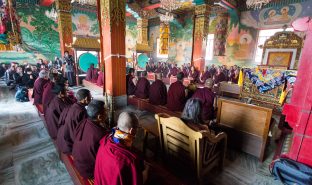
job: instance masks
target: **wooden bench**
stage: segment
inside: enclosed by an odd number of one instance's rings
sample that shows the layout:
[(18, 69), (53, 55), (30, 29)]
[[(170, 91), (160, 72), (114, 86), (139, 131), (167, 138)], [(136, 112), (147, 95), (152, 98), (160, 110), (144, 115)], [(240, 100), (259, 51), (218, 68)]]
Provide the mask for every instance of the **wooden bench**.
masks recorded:
[(222, 96), (229, 96), (227, 97), (237, 98), (237, 100), (240, 96), (240, 90), (241, 90), (239, 86), (237, 85), (239, 84), (235, 84), (226, 82), (220, 82), (219, 89), (219, 94)]
[(170, 162), (177, 163), (175, 166), (181, 167), (186, 169), (191, 172), (195, 172), (199, 183), (201, 183), (202, 177), (216, 167), (222, 169), (226, 152), (227, 138), (226, 134), (222, 132), (217, 135), (212, 134), (208, 131), (195, 131), (187, 126), (180, 118), (174, 117), (170, 117), (166, 114), (156, 114), (155, 117), (158, 123), (159, 135), (160, 142), (161, 148), (165, 155), (165, 158)]
[(157, 114), (160, 113), (165, 113), (171, 116), (181, 117), (181, 112), (177, 112), (169, 110), (166, 106), (156, 105), (151, 104), (148, 99), (141, 99), (134, 96), (128, 96), (128, 105), (132, 105), (136, 107), (140, 110), (144, 110), (149, 112)]
[(235, 101), (223, 99), (218, 99), (218, 108), (217, 121), (225, 132), (227, 133), (229, 140), (229, 146), (238, 148), (245, 152), (254, 156), (258, 157), (260, 161), (264, 161), (264, 156), (270, 125), (272, 114), (272, 109), (267, 108), (239, 102), (240, 101)]

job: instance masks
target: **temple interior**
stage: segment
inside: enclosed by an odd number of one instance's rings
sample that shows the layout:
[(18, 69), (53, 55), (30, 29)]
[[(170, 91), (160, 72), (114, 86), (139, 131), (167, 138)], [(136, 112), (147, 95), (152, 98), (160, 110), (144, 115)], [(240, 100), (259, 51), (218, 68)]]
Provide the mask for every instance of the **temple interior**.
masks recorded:
[(0, 0), (0, 185), (204, 185), (312, 185), (312, 84), (312, 0)]

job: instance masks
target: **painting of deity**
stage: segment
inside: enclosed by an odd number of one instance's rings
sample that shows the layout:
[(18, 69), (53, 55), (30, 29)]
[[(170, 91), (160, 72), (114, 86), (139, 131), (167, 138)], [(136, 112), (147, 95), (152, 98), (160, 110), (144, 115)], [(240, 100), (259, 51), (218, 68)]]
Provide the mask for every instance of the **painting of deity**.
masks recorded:
[(270, 52), (268, 55), (268, 60), (267, 64), (270, 66), (281, 66), (286, 67), (288, 68), (291, 62), (292, 58), (293, 52)]
[[(99, 37), (99, 27), (97, 19), (95, 13), (88, 12), (84, 13), (76, 13), (74, 12), (72, 17), (73, 25), (73, 34), (76, 35), (88, 36), (95, 37)], [(94, 14), (94, 16), (92, 15), (90, 14)]]

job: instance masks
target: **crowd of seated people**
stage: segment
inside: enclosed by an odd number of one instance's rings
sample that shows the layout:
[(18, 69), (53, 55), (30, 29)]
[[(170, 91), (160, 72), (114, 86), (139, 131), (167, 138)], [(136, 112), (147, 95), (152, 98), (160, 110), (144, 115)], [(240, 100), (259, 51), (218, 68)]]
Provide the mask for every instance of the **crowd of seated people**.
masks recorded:
[[(117, 122), (117, 127), (115, 127), (111, 133), (105, 126), (105, 122), (107, 119), (103, 101), (93, 100), (90, 90), (84, 89), (79, 89), (74, 96), (70, 93), (69, 88), (68, 80), (58, 73), (56, 69), (53, 68), (49, 70), (45, 69), (41, 69), (38, 74), (28, 78), (33, 80), (33, 84), (29, 88), (33, 87), (33, 92), (34, 104), (38, 106), (42, 105), (44, 117), (49, 135), (55, 142), (59, 151), (67, 155), (72, 156), (74, 166), (84, 179), (94, 179), (94, 183), (100, 185), (113, 185), (126, 184), (141, 185), (146, 179), (146, 174), (143, 179), (143, 176), (149, 168), (145, 167), (143, 158), (139, 154), (132, 146), (138, 127), (138, 119), (134, 113), (130, 112), (125, 112), (121, 113)], [(16, 71), (12, 75), (21, 73), (22, 67), (14, 64), (9, 68)], [(25, 67), (26, 72), (31, 68)]]
[[(141, 72), (141, 76), (137, 79), (134, 69), (130, 69), (127, 75), (126, 80), (127, 96), (134, 96), (141, 99), (149, 99), (149, 104), (165, 106), (171, 111), (178, 112), (182, 112), (188, 99), (192, 98), (196, 98), (200, 100), (202, 104), (202, 115), (204, 122), (209, 122), (215, 118), (216, 104), (216, 95), (213, 90), (214, 86), (218, 86), (220, 82), (227, 81), (234, 83), (238, 83), (239, 73), (240, 69), (236, 66), (232, 66), (228, 68), (225, 66), (219, 66), (217, 67), (213, 65), (206, 67), (202, 73), (198, 72), (195, 67), (188, 64), (183, 65), (181, 70), (172, 64), (172, 68), (171, 68), (168, 76), (173, 76), (178, 80), (169, 85), (169, 89), (162, 80), (163, 78), (163, 73), (155, 73), (155, 80), (151, 85), (146, 76), (146, 72)], [(183, 83), (184, 78), (188, 78), (192, 82), (187, 88)], [(151, 69), (155, 69), (155, 65), (151, 65), (146, 67), (151, 73)], [(158, 66), (162, 66), (162, 64), (158, 64)]]
[(218, 84), (220, 82), (224, 81), (228, 81), (233, 83), (237, 83), (238, 81), (239, 74), (240, 68), (236, 65), (232, 66), (228, 66), (230, 67), (224, 65), (220, 66), (216, 66), (213, 64), (210, 66), (206, 66), (204, 70), (205, 71), (199, 71), (193, 66), (189, 63), (185, 63), (180, 67), (176, 66), (178, 65), (173, 63), (160, 62), (156, 65), (152, 62), (147, 62), (146, 65), (146, 72), (151, 73), (161, 73), (163, 78), (165, 78), (176, 77), (179, 72), (183, 72), (185, 78), (187, 78), (191, 80), (195, 83), (204, 83), (208, 78), (212, 78), (214, 82), (214, 84)]

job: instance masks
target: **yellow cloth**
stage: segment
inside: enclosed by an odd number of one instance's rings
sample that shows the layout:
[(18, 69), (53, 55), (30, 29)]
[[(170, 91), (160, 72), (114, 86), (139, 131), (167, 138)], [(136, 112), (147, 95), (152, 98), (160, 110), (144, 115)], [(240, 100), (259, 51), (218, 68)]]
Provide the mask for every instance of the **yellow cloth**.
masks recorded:
[(238, 85), (238, 86), (242, 87), (243, 85), (243, 78), (244, 78), (243, 74), (243, 70), (241, 69), (239, 74)]
[(285, 99), (287, 94), (285, 89), (281, 94), (280, 98), (279, 103), (282, 105)]

